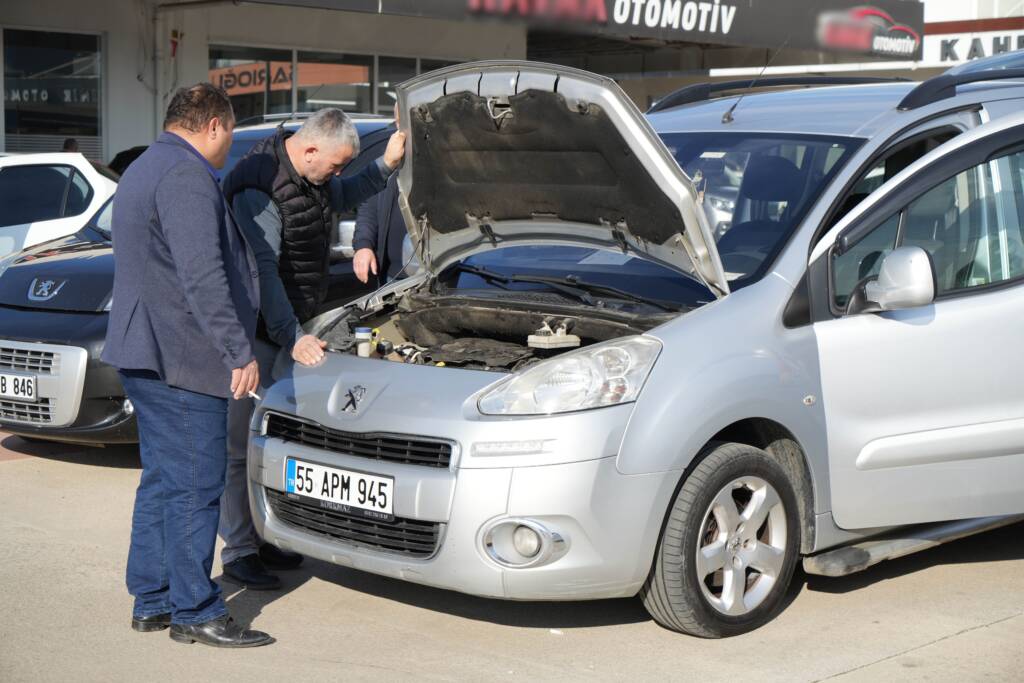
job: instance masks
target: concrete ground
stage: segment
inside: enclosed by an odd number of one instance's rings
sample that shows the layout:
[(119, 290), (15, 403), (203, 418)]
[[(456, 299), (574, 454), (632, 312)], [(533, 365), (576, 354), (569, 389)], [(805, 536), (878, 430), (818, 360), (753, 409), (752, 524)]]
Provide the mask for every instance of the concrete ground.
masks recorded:
[(131, 601), (123, 586), (131, 507), (139, 473), (135, 448), (96, 449), (31, 443), (0, 433), (0, 681), (243, 680), (561, 680), (598, 679), (736, 681), (1022, 680), (1024, 649), (1024, 525), (1016, 525), (882, 565), (844, 580), (797, 576), (790, 605), (778, 619), (753, 634), (721, 641), (705, 641), (665, 631), (649, 620), (638, 599), (556, 604), (499, 602), (411, 585), (313, 561), (285, 576), (285, 589), (274, 593), (241, 591), (223, 582), (230, 610), (239, 619), (274, 634), (278, 643), (258, 650), (228, 651), (171, 642), (166, 633), (138, 634), (129, 629)]

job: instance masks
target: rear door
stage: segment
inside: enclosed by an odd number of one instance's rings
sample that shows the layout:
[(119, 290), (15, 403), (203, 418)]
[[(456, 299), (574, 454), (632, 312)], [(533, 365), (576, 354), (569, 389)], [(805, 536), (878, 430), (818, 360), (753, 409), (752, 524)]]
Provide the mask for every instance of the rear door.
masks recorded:
[[(812, 295), (828, 438), (832, 513), (842, 528), (863, 528), (1024, 512), (1024, 364), (1020, 360), (1024, 328), (1024, 114), (986, 124), (949, 141), (887, 182), (823, 240), (811, 258)], [(902, 245), (917, 245), (930, 254), (935, 272), (936, 298), (932, 304), (912, 309), (877, 313), (846, 314), (845, 309), (856, 283), (876, 275), (887, 252)]]
[(0, 258), (39, 243), (74, 233), (81, 228), (111, 195), (116, 188), (116, 183), (102, 176), (80, 154), (43, 154), (7, 157), (0, 160)]

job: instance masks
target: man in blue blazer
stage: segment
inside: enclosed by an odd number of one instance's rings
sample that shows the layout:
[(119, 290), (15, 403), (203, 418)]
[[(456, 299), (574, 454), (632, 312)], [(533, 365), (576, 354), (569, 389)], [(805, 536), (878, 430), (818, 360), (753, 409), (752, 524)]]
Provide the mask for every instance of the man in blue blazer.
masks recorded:
[(113, 211), (115, 274), (112, 307), (102, 359), (117, 368), (137, 414), (143, 470), (136, 496), (126, 579), (134, 599), (132, 628), (145, 632), (169, 628), (172, 640), (226, 647), (251, 647), (274, 642), (267, 634), (242, 628), (229, 618), (219, 588), (210, 578), (225, 473), (228, 400), (239, 400), (258, 387), (259, 372), (252, 348), (260, 300), (256, 262), (222, 197), (214, 169), (223, 167), (231, 142), (235, 116), (225, 91), (205, 83), (178, 90), (168, 107), (163, 132), (120, 180)]

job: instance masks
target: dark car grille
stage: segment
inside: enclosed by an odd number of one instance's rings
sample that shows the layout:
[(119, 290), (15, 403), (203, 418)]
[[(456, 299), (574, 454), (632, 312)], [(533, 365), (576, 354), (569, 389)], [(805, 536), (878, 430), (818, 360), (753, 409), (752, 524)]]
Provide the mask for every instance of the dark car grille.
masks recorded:
[(25, 403), (17, 401), (0, 400), (0, 420), (16, 421), (23, 423), (29, 423), (46, 424), (52, 421), (53, 404), (52, 399), (44, 398), (35, 403)]
[(412, 557), (429, 557), (436, 551), (440, 536), (441, 523), (401, 518), (388, 522), (374, 520), (323, 509), (316, 503), (296, 499), (273, 489), (265, 489), (270, 508), (276, 517), (289, 526), (375, 550), (393, 552)]
[(59, 356), (50, 352), (0, 347), (0, 369), (9, 369), (19, 371), (24, 371), (42, 374), (54, 374), (58, 369)]
[(396, 435), (360, 434), (350, 433), (272, 413), (268, 419), (266, 434), (271, 437), (344, 454), (402, 463), (447, 468), (451, 462), (452, 444)]

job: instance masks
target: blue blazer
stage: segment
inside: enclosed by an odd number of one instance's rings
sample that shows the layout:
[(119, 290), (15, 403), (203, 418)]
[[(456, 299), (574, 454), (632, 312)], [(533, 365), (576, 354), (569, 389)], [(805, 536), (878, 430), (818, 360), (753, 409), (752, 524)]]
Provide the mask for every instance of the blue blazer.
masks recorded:
[(404, 265), (402, 247), (407, 231), (404, 219), (398, 206), (398, 198), (397, 173), (393, 173), (388, 180), (384, 190), (369, 199), (359, 207), (353, 238), (353, 249), (369, 248), (373, 250), (377, 259), (379, 278), (381, 284), (396, 277)]
[(132, 164), (121, 179), (115, 197), (112, 220), (115, 268), (113, 302), (102, 360), (116, 368), (154, 370), (168, 385), (213, 396), (230, 397), (230, 370), (247, 365), (254, 357), (252, 348), (259, 306), (258, 272), (255, 258), (234, 220), (208, 163), (181, 138), (165, 132)]

